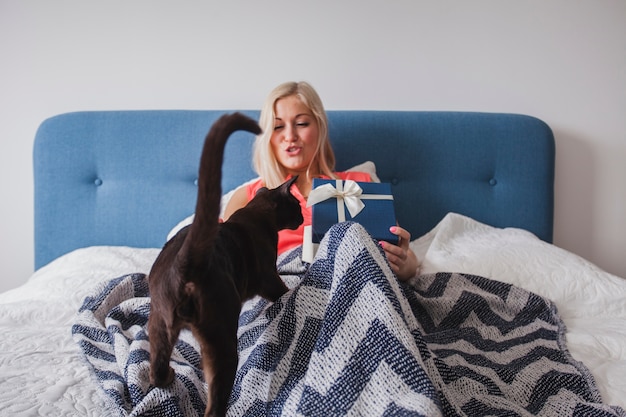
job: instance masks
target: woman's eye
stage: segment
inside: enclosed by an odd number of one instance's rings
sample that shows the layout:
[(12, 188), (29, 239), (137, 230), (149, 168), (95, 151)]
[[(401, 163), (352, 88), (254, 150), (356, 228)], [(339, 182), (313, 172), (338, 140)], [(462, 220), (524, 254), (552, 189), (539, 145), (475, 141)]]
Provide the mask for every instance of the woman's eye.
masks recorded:
[(274, 127), (274, 131), (280, 130), (280, 129), (284, 127), (281, 125), (275, 125)]
[(309, 126), (309, 122), (299, 122), (298, 121), (297, 126), (301, 127), (305, 127)]

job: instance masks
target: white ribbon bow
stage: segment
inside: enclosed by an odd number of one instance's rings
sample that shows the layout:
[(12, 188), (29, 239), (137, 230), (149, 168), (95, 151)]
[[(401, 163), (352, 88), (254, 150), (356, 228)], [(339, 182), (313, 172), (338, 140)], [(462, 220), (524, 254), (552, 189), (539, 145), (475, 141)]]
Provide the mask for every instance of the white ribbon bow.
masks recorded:
[(319, 186), (312, 190), (307, 201), (307, 207), (332, 198), (337, 198), (338, 223), (346, 220), (345, 217), (344, 204), (353, 219), (364, 209), (365, 205), (360, 199), (394, 199), (391, 195), (362, 194), (363, 192), (362, 188), (354, 180), (336, 180), (336, 187), (329, 183)]
[(329, 183), (317, 187), (310, 192), (307, 202), (308, 207), (331, 198), (337, 198), (338, 214), (338, 221), (341, 222), (345, 221), (345, 215), (343, 207), (344, 203), (352, 218), (359, 214), (361, 210), (365, 207), (364, 203), (359, 199), (362, 193), (362, 189), (354, 180), (346, 180), (345, 182), (338, 179), (336, 187)]

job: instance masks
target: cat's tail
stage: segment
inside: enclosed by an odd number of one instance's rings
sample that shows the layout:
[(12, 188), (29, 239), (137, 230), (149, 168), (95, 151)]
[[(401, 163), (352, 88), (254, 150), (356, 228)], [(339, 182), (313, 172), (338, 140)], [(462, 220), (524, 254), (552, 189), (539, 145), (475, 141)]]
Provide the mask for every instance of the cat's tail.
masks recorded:
[(234, 113), (221, 116), (213, 125), (207, 134), (201, 155), (198, 182), (198, 194), (194, 219), (190, 227), (187, 242), (191, 242), (193, 247), (204, 251), (211, 246), (217, 232), (220, 211), (222, 168), (225, 145), (231, 134), (239, 130), (244, 130), (258, 135), (261, 131), (256, 121), (241, 113)]

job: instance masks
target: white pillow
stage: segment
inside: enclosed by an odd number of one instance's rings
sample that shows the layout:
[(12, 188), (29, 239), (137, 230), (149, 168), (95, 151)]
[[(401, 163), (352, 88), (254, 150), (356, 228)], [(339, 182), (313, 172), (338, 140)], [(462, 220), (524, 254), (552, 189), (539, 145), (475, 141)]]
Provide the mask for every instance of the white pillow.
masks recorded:
[(373, 161), (367, 161), (360, 164), (350, 168), (345, 172), (362, 172), (367, 173), (370, 175), (372, 182), (380, 183), (381, 182), (376, 172), (376, 167)]
[[(370, 175), (372, 182), (381, 182), (376, 173), (376, 168), (374, 162), (370, 161), (367, 161), (363, 163), (350, 168), (345, 172), (364, 172)], [(225, 208), (235, 192), (239, 189), (248, 185), (253, 182), (257, 181), (258, 177), (250, 180), (244, 183), (222, 196), (220, 207), (220, 217), (223, 217)], [(194, 213), (178, 223), (167, 235), (168, 242), (179, 230), (188, 225), (193, 221)]]
[[(521, 287), (555, 301), (562, 317), (590, 317), (605, 311), (607, 307), (598, 303), (599, 299), (611, 299), (610, 306), (613, 316), (623, 316), (626, 320), (626, 280), (612, 275), (579, 256), (557, 246), (544, 242), (528, 231), (516, 228), (495, 228), (459, 214), (449, 213), (437, 226), (428, 233), (410, 243), (411, 248), (422, 262), (421, 273), (460, 272), (487, 277)], [(608, 289), (601, 295), (602, 288)]]

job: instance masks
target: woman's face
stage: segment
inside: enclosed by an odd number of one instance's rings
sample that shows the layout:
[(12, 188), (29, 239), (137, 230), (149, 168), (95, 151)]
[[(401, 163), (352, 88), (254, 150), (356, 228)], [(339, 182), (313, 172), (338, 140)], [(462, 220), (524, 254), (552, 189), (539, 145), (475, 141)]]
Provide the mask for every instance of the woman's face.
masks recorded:
[(282, 98), (276, 101), (275, 110), (274, 130), (270, 139), (271, 147), (278, 162), (286, 169), (289, 174), (296, 175), (306, 171), (314, 157), (318, 146), (318, 124), (310, 109), (295, 95)]

